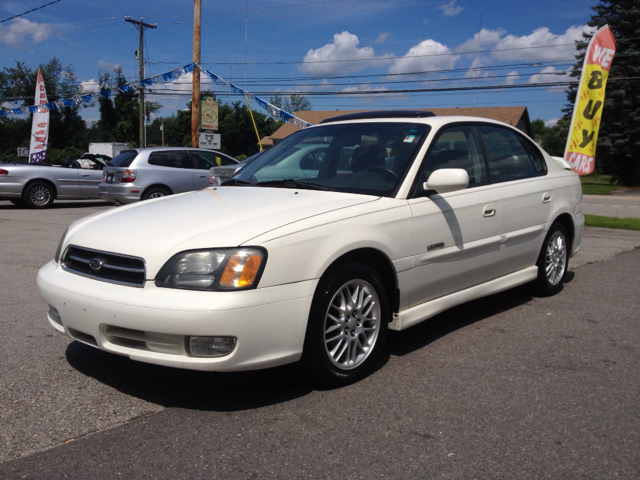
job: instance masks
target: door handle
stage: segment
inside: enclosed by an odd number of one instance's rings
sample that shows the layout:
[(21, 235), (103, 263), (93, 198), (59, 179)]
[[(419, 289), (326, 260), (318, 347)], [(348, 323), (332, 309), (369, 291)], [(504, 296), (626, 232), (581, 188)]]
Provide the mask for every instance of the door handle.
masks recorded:
[(496, 209), (495, 204), (489, 204), (484, 207), (483, 212), (483, 216), (486, 217), (491, 217), (496, 215)]
[(208, 178), (208, 175), (200, 175), (200, 178)]
[(85, 177), (90, 177), (90, 175), (88, 174), (81, 174), (81, 176), (87, 178)]
[(545, 192), (543, 195), (543, 200), (542, 198), (543, 203), (549, 203), (551, 200), (552, 196), (550, 192)]

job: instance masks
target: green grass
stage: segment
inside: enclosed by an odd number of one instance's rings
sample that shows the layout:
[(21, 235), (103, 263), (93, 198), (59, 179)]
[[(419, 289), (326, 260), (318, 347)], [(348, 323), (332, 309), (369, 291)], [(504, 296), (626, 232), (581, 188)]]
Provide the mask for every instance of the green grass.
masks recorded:
[(636, 230), (640, 231), (640, 219), (632, 218), (619, 218), (585, 214), (585, 226), (595, 227), (610, 228), (632, 230)]
[(611, 182), (611, 175), (590, 174), (590, 175), (581, 176), (583, 194), (587, 195), (611, 195), (611, 192), (619, 188), (617, 184)]

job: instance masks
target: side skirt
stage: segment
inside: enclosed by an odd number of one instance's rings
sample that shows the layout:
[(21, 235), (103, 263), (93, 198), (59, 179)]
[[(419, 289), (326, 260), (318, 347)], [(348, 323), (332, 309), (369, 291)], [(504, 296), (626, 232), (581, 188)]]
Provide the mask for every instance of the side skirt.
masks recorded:
[(509, 289), (524, 284), (533, 280), (537, 277), (538, 271), (537, 266), (532, 266), (513, 273), (470, 288), (441, 297), (407, 309), (399, 313), (387, 327), (392, 330), (401, 331), (430, 318), (454, 306)]

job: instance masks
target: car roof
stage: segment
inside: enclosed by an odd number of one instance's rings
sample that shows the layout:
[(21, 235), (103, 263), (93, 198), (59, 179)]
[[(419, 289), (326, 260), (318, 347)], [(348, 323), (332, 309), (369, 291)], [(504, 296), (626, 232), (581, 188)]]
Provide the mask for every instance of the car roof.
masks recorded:
[(368, 123), (378, 123), (382, 122), (389, 123), (399, 123), (404, 122), (426, 124), (435, 128), (454, 123), (467, 123), (465, 122), (475, 123), (482, 122), (502, 126), (506, 126), (513, 129), (513, 126), (499, 121), (483, 117), (463, 116), (411, 116), (412, 111), (406, 116), (392, 116), (386, 117), (382, 116), (378, 116), (371, 118), (363, 118), (340, 120), (315, 125), (308, 128), (315, 128), (328, 125)]

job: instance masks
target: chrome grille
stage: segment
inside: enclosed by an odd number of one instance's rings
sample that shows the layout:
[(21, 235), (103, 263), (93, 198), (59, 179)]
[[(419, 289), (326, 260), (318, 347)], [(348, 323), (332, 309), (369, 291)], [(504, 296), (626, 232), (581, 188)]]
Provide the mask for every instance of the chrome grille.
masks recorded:
[(140, 287), (144, 286), (146, 275), (145, 261), (141, 258), (101, 251), (70, 245), (66, 251), (62, 261), (62, 267), (69, 272), (107, 282), (120, 284), (128, 286)]

